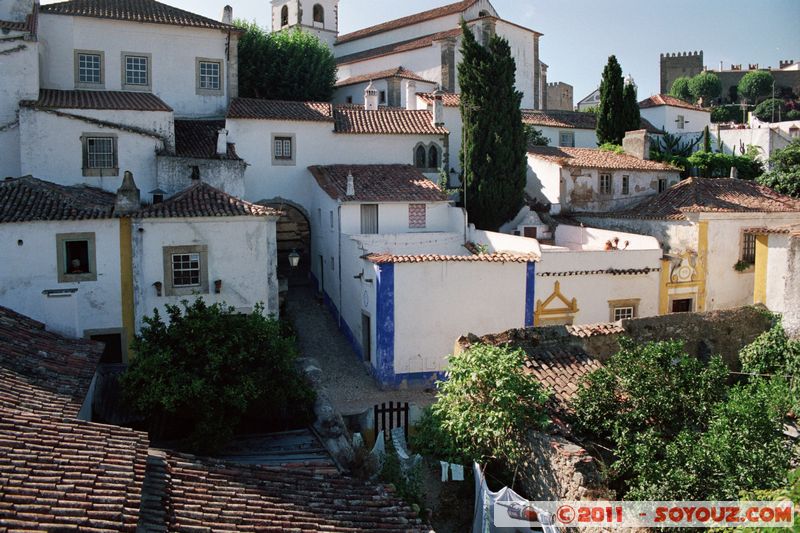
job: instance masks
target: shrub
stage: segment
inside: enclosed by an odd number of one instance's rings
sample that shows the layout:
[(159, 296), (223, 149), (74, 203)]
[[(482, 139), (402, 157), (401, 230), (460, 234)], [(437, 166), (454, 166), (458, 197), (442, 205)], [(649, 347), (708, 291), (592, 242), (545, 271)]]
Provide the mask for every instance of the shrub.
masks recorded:
[(754, 70), (745, 74), (739, 82), (737, 87), (738, 95), (746, 98), (749, 103), (757, 103), (760, 99), (772, 93), (774, 78), (770, 72), (759, 70)]
[(788, 111), (787, 112), (785, 116), (787, 120), (800, 120), (800, 110), (796, 109), (792, 109)]
[(800, 198), (800, 139), (794, 139), (786, 148), (777, 150), (769, 159), (771, 170), (758, 178), (759, 183), (771, 188), (779, 193), (791, 196), (796, 198)]
[(193, 304), (183, 302), (183, 310), (173, 305), (167, 305), (168, 322), (164, 322), (156, 309), (152, 317), (144, 317), (145, 324), (131, 346), (136, 355), (122, 379), (123, 392), (133, 408), (149, 420), (152, 428), (188, 425), (188, 437), (184, 443), (189, 450), (206, 453), (218, 450), (234, 433), (240, 423), (246, 420), (263, 427), (286, 424), (290, 419), (301, 425), (311, 420), (314, 394), (293, 365), (296, 356), (294, 339), (282, 336), (280, 322), (264, 316), (261, 307), (248, 315), (234, 313), (233, 309), (217, 304), (209, 306), (199, 297)]
[(528, 146), (547, 146), (550, 144), (551, 140), (543, 135), (542, 131), (529, 124), (524, 124), (525, 136), (527, 140)]
[(763, 164), (752, 156), (740, 156), (701, 150), (688, 157), (688, 163), (690, 167), (696, 168), (701, 176), (709, 178), (720, 178), (729, 177), (731, 167), (736, 167), (739, 179), (752, 180), (760, 176), (763, 172)]
[(777, 98), (769, 98), (758, 104), (754, 110), (755, 115), (760, 121), (769, 122), (778, 121), (779, 118), (782, 117), (785, 110), (785, 105), (783, 101)]
[(624, 154), (624, 150), (622, 146), (612, 143), (604, 143), (599, 146), (599, 150), (611, 152), (618, 154)]
[(730, 109), (726, 106), (717, 106), (712, 109), (711, 114), (711, 121), (714, 123), (720, 123), (729, 122), (732, 120), (731, 113)]
[[(800, 376), (800, 342), (788, 338), (781, 324), (777, 323), (769, 330), (763, 333), (754, 341), (739, 352), (743, 372), (761, 375), (773, 375), (781, 377)], [(800, 382), (793, 380), (789, 391), (792, 408), (795, 413), (800, 413)]]

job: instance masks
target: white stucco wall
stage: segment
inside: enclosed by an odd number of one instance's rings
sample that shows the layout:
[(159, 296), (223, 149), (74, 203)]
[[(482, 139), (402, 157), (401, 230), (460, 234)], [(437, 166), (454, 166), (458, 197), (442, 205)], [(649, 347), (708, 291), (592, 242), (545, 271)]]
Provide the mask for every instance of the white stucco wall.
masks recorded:
[[(34, 41), (25, 41), (11, 38), (25, 35), (20, 32), (10, 32), (4, 39), (10, 40), (0, 40), (0, 52), (2, 59), (2, 74), (0, 78), (0, 177), (12, 176), (16, 177), (20, 176), (20, 143), (18, 119), (18, 104), (21, 99), (37, 99), (39, 83), (38, 43)], [(7, 8), (13, 11), (20, 5), (8, 5)]]
[[(452, 210), (461, 211), (452, 207), (446, 202), (433, 202), (426, 203), (426, 228), (409, 228), (409, 204), (423, 202), (380, 202), (378, 206), (378, 230), (380, 234), (411, 233), (422, 233), (456, 231), (463, 227), (463, 223), (459, 225), (452, 214)], [(346, 202), (342, 206), (342, 233), (350, 235), (356, 235), (361, 233), (361, 203)]]
[(544, 202), (548, 202), (552, 204), (551, 212), (555, 214), (560, 213), (561, 207), (560, 167), (554, 163), (537, 158), (528, 153), (527, 157), (528, 161), (527, 180), (525, 189), (527, 194)]
[[(534, 84), (536, 65), (534, 59), (534, 32), (508, 23), (502, 20), (497, 20), (496, 31), (498, 35), (508, 40), (516, 66), (516, 89), (523, 93), (521, 107), (530, 109), (534, 108)], [(542, 95), (540, 91), (540, 100)]]
[(379, 56), (339, 65), (337, 76), (338, 80), (343, 80), (347, 78), (392, 69), (401, 66), (415, 73), (424, 79), (438, 84), (442, 82), (441, 77), (442, 54), (441, 49), (441, 43), (435, 42), (429, 46), (392, 54)]
[[(0, 270), (0, 304), (46, 324), (48, 329), (72, 337), (83, 337), (85, 329), (121, 328), (119, 229), (118, 220), (89, 220), (83, 221), (32, 222), (0, 224), (0, 255), (3, 259), (3, 266)], [(57, 235), (67, 233), (95, 233), (97, 281), (58, 283)], [(41, 292), (55, 289), (78, 289), (74, 294), (58, 297), (48, 297)]]
[[(340, 87), (336, 88), (332, 101), (335, 104), (348, 104), (347, 98), (350, 96), (352, 104), (364, 105), (365, 101), (365, 91), (370, 82), (366, 81), (364, 82)], [(401, 79), (400, 86), (400, 103), (398, 107), (406, 108), (407, 102), (407, 91), (409, 80), (405, 79)], [(429, 83), (418, 81), (414, 81), (416, 88), (416, 92), (421, 92), (425, 93), (434, 91), (436, 87), (436, 83)], [(374, 88), (379, 91), (387, 91), (387, 103), (389, 98), (387, 79), (372, 80)], [(416, 109), (424, 109), (425, 105), (420, 105)]]
[[(153, 283), (160, 282), (165, 284), (170, 273), (164, 271), (163, 247), (171, 246), (207, 245), (208, 249), (208, 271), (209, 293), (200, 295), (208, 303), (222, 302), (242, 311), (250, 311), (258, 302), (265, 305), (264, 314), (278, 314), (278, 293), (276, 267), (276, 229), (274, 220), (260, 217), (225, 217), (219, 218), (169, 219), (148, 219), (133, 221), (134, 292), (136, 327), (141, 328), (143, 316), (152, 314), (156, 307), (162, 315), (166, 304), (179, 304), (181, 300), (193, 300), (193, 296), (157, 296)], [(222, 280), (222, 289), (220, 295), (214, 292), (214, 280)]]
[(756, 128), (728, 129), (712, 130), (712, 138), (718, 138), (722, 141), (723, 152), (730, 154), (741, 155), (741, 145), (746, 149), (750, 146), (755, 146), (758, 150), (758, 157), (761, 161), (766, 163), (769, 158), (776, 150), (784, 148), (790, 144), (791, 138), (788, 133), (768, 127)]
[[(21, 173), (57, 183), (68, 185), (83, 183), (115, 192), (120, 184), (125, 170), (132, 171), (138, 187), (145, 192), (155, 189), (157, 185), (157, 169), (156, 152), (164, 146), (162, 140), (149, 136), (104, 126), (29, 108), (21, 108), (20, 114), (21, 158)], [(81, 135), (93, 133), (117, 135), (119, 175), (106, 177), (83, 177), (83, 163)], [(143, 128), (161, 134), (170, 132), (172, 125), (171, 114), (166, 112), (107, 111), (91, 110), (61, 110), (65, 113)]]
[[(143, 24), (116, 20), (46, 14), (39, 16), (39, 36), (41, 44), (42, 88), (75, 90), (74, 50), (96, 50), (104, 52), (105, 81), (104, 90), (122, 90), (122, 52), (151, 54), (152, 92), (171, 106), (178, 117), (224, 116), (228, 101), (226, 46), (229, 34), (220, 30), (183, 27), (164, 24)], [(222, 61), (221, 80), (223, 95), (197, 95), (196, 58), (206, 58)]]
[[(654, 126), (672, 134), (680, 134), (692, 132), (702, 132), (706, 126), (711, 127), (710, 111), (696, 110), (665, 105), (641, 109), (640, 110), (641, 117), (647, 120)], [(679, 116), (683, 116), (685, 121), (684, 127), (682, 129), (678, 127), (679, 123), (677, 121)]]
[(548, 146), (560, 146), (560, 133), (565, 132), (569, 132), (573, 133), (574, 139), (574, 147), (583, 148), (598, 148), (596, 131), (592, 130), (573, 128), (558, 128), (547, 126), (542, 126), (534, 125), (533, 127), (542, 132), (542, 134), (550, 140)]
[[(786, 309), (787, 305), (787, 292), (786, 281), (789, 266), (788, 262), (789, 234), (773, 234), (768, 236), (767, 261), (767, 274), (766, 301), (765, 305), (773, 312), (783, 313)], [(795, 305), (800, 305), (800, 302), (795, 302)]]
[[(179, 192), (192, 185), (192, 167), (197, 166), (200, 173), (200, 179), (204, 182), (229, 194), (238, 198), (244, 198), (245, 194), (244, 177), (246, 162), (235, 160), (201, 159), (160, 155), (157, 158), (157, 178), (158, 188), (166, 192), (168, 196)], [(153, 197), (147, 194), (151, 189), (143, 190), (143, 199), (150, 202)]]

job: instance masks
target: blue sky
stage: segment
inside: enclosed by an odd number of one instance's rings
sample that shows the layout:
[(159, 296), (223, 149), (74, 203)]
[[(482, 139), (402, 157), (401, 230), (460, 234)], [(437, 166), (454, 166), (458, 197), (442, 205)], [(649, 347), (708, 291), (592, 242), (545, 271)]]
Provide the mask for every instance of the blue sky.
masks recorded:
[[(540, 48), (542, 60), (549, 65), (548, 81), (564, 81), (574, 86), (576, 102), (599, 85), (600, 75), (609, 55), (615, 53), (626, 75), (631, 73), (638, 86), (641, 99), (659, 91), (659, 53), (668, 52), (703, 50), (705, 65), (717, 69), (721, 60), (727, 69), (731, 63), (757, 63), (776, 67), (780, 59), (800, 59), (800, 0), (670, 0), (658, 2), (650, 0), (491, 0), (501, 17), (544, 33)], [(341, 0), (339, 8), (340, 29), (343, 33), (402, 16), (450, 3), (450, 0)], [(234, 17), (255, 20), (262, 26), (270, 26), (270, 0), (227, 0), (234, 7)], [(225, 0), (161, 0), (178, 7), (219, 19)]]

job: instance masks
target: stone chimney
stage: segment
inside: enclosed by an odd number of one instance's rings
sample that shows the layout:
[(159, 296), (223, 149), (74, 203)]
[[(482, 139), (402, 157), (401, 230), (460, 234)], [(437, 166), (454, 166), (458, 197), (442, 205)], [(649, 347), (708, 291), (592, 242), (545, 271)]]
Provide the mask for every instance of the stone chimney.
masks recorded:
[(378, 109), (378, 104), (379, 100), (378, 91), (374, 86), (373, 82), (371, 80), (369, 84), (365, 90), (365, 110), (373, 111)]
[(416, 110), (417, 108), (416, 86), (416, 82), (412, 80), (408, 80), (406, 88), (406, 110)]
[(443, 98), (444, 94), (439, 86), (433, 93), (433, 126), (444, 126), (444, 107)]
[(227, 5), (223, 8), (223, 12), (221, 22), (231, 25), (233, 21), (233, 9), (230, 5)]
[(354, 197), (355, 195), (354, 178), (351, 171), (348, 174), (347, 178), (346, 191), (346, 196), (349, 197)]
[(626, 132), (622, 145), (626, 154), (633, 156), (639, 159), (645, 160), (649, 159), (650, 143), (650, 139), (645, 129)]
[(141, 209), (140, 196), (140, 192), (134, 181), (133, 174), (129, 171), (125, 171), (122, 183), (116, 194), (115, 211), (117, 215), (124, 215)]
[(218, 156), (227, 156), (227, 143), (228, 130), (224, 129), (218, 130), (218, 136), (217, 143), (216, 152)]

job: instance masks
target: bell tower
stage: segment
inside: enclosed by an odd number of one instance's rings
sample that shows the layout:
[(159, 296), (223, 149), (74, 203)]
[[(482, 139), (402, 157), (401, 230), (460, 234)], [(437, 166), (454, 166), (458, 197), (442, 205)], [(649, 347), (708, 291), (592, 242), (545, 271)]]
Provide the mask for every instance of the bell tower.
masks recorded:
[(338, 35), (338, 8), (339, 0), (272, 0), (272, 32), (296, 28), (313, 33), (322, 41), (332, 47)]

